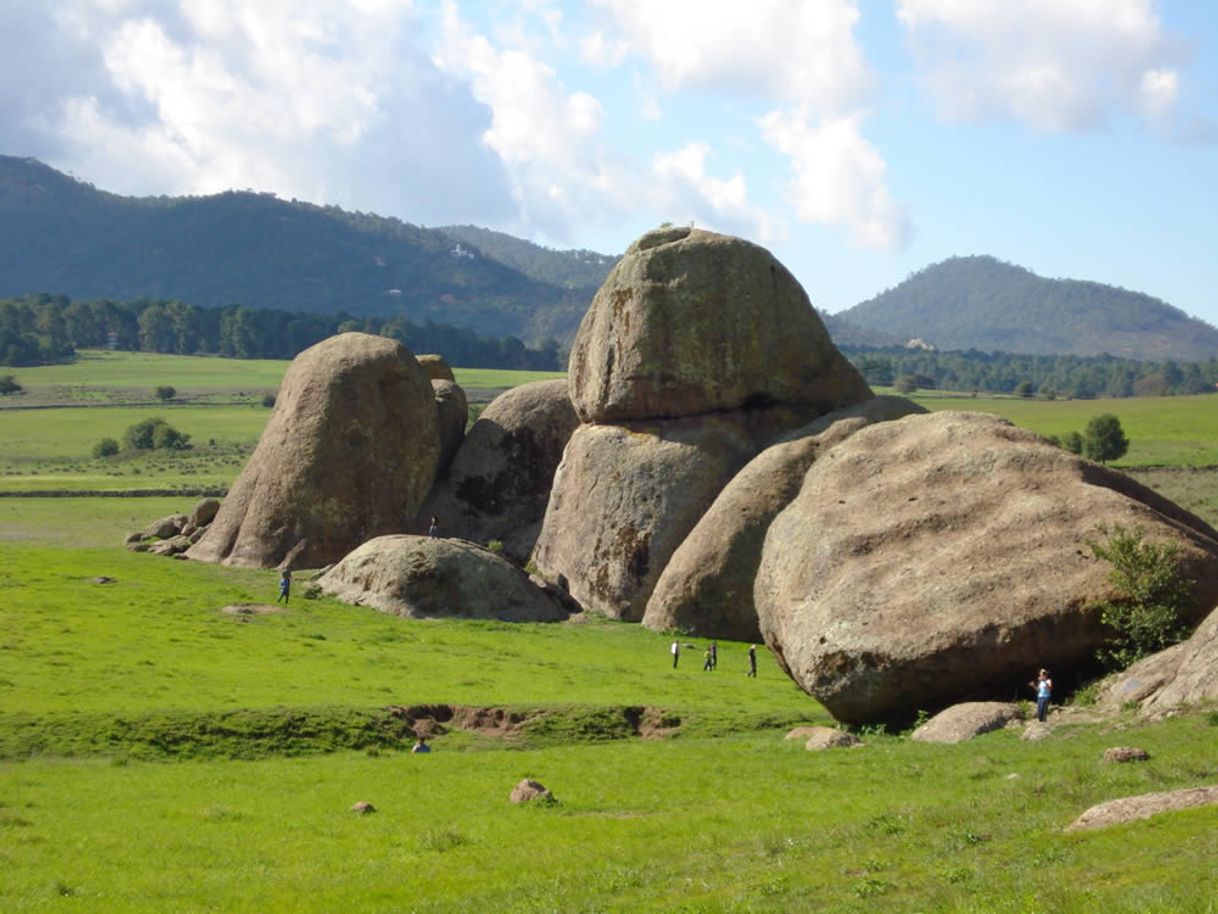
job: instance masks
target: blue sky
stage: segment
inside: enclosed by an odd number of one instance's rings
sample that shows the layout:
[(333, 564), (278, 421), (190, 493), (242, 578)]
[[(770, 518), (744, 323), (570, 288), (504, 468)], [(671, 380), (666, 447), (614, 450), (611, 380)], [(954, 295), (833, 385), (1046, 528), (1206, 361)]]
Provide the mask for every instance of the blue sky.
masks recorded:
[(131, 194), (209, 193), (239, 187), (399, 217), (418, 224), (475, 223), (555, 246), (618, 253), (647, 228), (671, 220), (741, 235), (768, 246), (798, 277), (817, 306), (833, 313), (872, 296), (926, 265), (956, 254), (989, 254), (1046, 275), (1094, 280), (1144, 291), (1218, 325), (1218, 5), (1207, 0), (677, 0), (470, 2), (431, 0), (0, 0), (0, 153), (35, 156), (104, 189)]

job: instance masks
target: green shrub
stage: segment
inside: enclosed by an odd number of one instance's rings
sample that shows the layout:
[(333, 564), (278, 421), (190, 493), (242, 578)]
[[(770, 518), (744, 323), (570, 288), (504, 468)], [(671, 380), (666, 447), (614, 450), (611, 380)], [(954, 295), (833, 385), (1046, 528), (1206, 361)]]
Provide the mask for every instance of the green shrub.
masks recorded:
[(267, 393), (262, 398), (262, 406), (266, 408), (273, 408), (276, 403), (276, 395)]
[(1106, 539), (1102, 542), (1087, 541), (1093, 554), (1111, 565), (1108, 578), (1119, 596), (1096, 605), (1103, 622), (1112, 632), (1109, 642), (1096, 653), (1099, 660), (1113, 669), (1122, 669), (1142, 658), (1181, 641), (1187, 634), (1186, 621), (1193, 607), (1192, 582), (1184, 577), (1180, 567), (1180, 548), (1178, 543), (1170, 541), (1146, 542), (1144, 528), (1102, 525), (1097, 529)]
[(189, 447), (189, 434), (179, 432), (161, 418), (149, 418), (130, 426), (124, 434), (123, 442), (126, 449), (135, 450), (169, 449), (180, 450)]
[(0, 375), (0, 395), (6, 395), (21, 392), (23, 388), (15, 379), (14, 375)]
[(108, 437), (103, 438), (94, 445), (92, 452), (93, 458), (107, 458), (118, 454), (120, 449), (118, 443), (115, 439)]
[(1084, 440), (1082, 435), (1076, 431), (1071, 431), (1062, 436), (1062, 447), (1074, 454), (1082, 456), (1084, 449)]
[(1111, 414), (1101, 414), (1088, 422), (1083, 435), (1083, 454), (1088, 458), (1103, 463), (1120, 458), (1127, 452), (1129, 443), (1118, 418)]
[(156, 397), (162, 401), (168, 401), (173, 399), (176, 395), (176, 388), (166, 385), (164, 386), (158, 386), (155, 390)]

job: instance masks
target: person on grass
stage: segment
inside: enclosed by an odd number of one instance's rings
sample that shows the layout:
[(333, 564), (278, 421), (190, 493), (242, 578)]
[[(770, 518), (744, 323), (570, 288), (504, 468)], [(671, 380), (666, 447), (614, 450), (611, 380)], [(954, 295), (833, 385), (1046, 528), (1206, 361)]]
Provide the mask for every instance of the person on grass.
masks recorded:
[(1036, 711), (1037, 721), (1045, 722), (1052, 691), (1052, 681), (1046, 669), (1040, 669), (1037, 679), (1028, 685), (1036, 691)]
[(289, 602), (289, 597), (291, 581), (291, 574), (290, 570), (285, 568), (281, 572), (279, 580), (279, 595), (277, 598), (276, 603), (281, 601), (286, 604)]

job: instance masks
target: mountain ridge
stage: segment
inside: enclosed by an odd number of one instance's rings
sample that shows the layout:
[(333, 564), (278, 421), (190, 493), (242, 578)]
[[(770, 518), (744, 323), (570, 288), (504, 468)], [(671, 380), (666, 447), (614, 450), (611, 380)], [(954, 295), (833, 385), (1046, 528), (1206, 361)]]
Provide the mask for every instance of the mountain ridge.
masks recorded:
[(944, 350), (1000, 351), (1020, 354), (1092, 356), (1106, 354), (1148, 361), (1167, 360), (1204, 361), (1218, 356), (1218, 329), (1148, 294), (1087, 280), (1044, 278), (1027, 269), (987, 255), (956, 256), (919, 270), (900, 284), (833, 316), (839, 327), (886, 334), (903, 341), (917, 336)]

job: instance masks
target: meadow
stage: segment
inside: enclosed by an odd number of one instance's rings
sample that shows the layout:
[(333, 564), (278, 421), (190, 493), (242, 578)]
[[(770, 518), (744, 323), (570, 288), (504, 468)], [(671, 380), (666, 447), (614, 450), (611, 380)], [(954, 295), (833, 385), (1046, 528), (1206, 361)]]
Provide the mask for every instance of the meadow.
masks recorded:
[[(286, 610), (261, 616), (225, 613), (226, 606), (274, 601), (275, 572), (210, 566), (127, 552), (121, 538), (154, 518), (187, 510), (195, 497), (72, 497), (74, 488), (154, 489), (230, 483), (270, 413), (253, 397), (276, 387), (285, 364), (107, 354), (77, 367), (35, 369), (48, 399), (77, 388), (75, 407), (0, 410), (0, 492), (54, 487), (66, 497), (0, 497), (0, 910), (118, 912), (697, 911), (1212, 912), (1218, 904), (1218, 810), (1199, 809), (1096, 832), (1064, 835), (1062, 829), (1087, 806), (1117, 796), (1218, 782), (1218, 712), (1200, 711), (1152, 724), (1131, 717), (1090, 723), (1086, 708), (1068, 709), (1050, 740), (1027, 743), (1005, 730), (956, 747), (915, 744), (906, 734), (863, 728), (864, 748), (812, 754), (782, 736), (794, 724), (830, 724), (824, 709), (795, 687), (763, 649), (758, 679), (746, 679), (745, 644), (720, 642), (720, 670), (702, 672), (700, 639), (673, 670), (666, 635), (602, 619), (544, 625), (401, 619), (324, 598), (308, 599), (303, 575)], [(1209, 450), (1218, 437), (1218, 398), (1057, 402), (924, 397), (928, 408), (988, 408), (1047, 435), (1080, 428), (1098, 412), (1115, 412), (1138, 447), (1179, 469), (1144, 471), (1212, 507), (1215, 497)], [(416, 756), (395, 709), (413, 705), (454, 705), (503, 710), (523, 721), (513, 729), (448, 729), (427, 756)], [(92, 461), (83, 445), (148, 415), (162, 415), (202, 445), (192, 453)], [(553, 806), (514, 807), (506, 796), (523, 776), (541, 780), (561, 801)], [(1138, 745), (1152, 755), (1141, 765), (1104, 765), (1101, 752), (1112, 745)], [(179, 404), (132, 404), (162, 382), (179, 388)], [(651, 735), (636, 726), (643, 708), (664, 726)], [(496, 372), (477, 383), (505, 387), (525, 380)], [(357, 800), (376, 804), (371, 816), (350, 811)]]

